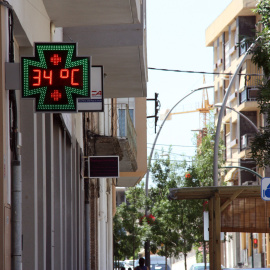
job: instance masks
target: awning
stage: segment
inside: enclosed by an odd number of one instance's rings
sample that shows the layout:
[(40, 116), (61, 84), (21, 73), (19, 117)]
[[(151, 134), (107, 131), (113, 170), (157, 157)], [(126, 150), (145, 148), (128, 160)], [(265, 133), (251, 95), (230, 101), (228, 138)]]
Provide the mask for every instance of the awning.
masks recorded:
[(229, 171), (225, 176), (224, 181), (226, 182), (230, 182), (234, 180), (237, 180), (238, 178), (238, 172), (237, 168), (233, 168), (229, 170)]
[(264, 201), (261, 197), (261, 186), (223, 186), (221, 187), (208, 187), (186, 188), (182, 188), (170, 189), (169, 198), (178, 200), (189, 199), (205, 199), (209, 200), (214, 197), (219, 198), (220, 202), (220, 218), (221, 216), (220, 224), (222, 232), (251, 232), (270, 233), (270, 201)]
[(208, 187), (186, 188), (182, 188), (170, 189), (169, 198), (174, 200), (193, 199), (208, 199), (209, 217), (209, 244), (210, 266), (210, 270), (216, 269), (220, 270), (221, 261), (220, 232), (251, 232), (270, 233), (270, 227), (269, 221), (270, 213), (270, 201), (266, 201), (262, 200), (261, 195), (260, 186), (225, 186), (221, 187)]
[(231, 198), (234, 194), (239, 193), (236, 198), (244, 198), (255, 197), (260, 198), (261, 196), (261, 187), (259, 186), (222, 186), (214, 187), (210, 186), (212, 187), (198, 187), (188, 188), (190, 187), (176, 188), (170, 189), (169, 198), (172, 199), (180, 200), (185, 199), (210, 199), (210, 198), (215, 196), (217, 192), (220, 198), (221, 199), (226, 199)]

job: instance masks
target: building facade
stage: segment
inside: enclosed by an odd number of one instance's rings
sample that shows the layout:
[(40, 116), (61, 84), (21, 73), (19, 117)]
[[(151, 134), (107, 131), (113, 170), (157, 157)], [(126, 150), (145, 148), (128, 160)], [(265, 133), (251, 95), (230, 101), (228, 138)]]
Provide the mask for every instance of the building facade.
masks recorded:
[[(224, 142), (226, 150), (224, 156), (226, 169), (222, 175), (220, 181), (225, 181), (227, 185), (260, 185), (260, 178), (250, 171), (254, 171), (262, 176), (268, 176), (270, 170), (258, 168), (255, 162), (251, 157), (250, 152), (250, 143), (254, 135), (260, 127), (264, 126), (264, 116), (259, 113), (258, 105), (256, 99), (259, 90), (257, 83), (262, 77), (262, 72), (251, 60), (251, 55), (248, 55), (245, 60), (232, 86), (226, 105), (226, 109), (222, 119), (221, 136)], [(237, 0), (233, 0), (227, 7), (206, 30), (206, 46), (213, 47), (214, 69), (214, 90), (215, 118), (217, 123), (219, 111), (230, 82), (238, 66), (242, 60), (250, 44), (245, 43), (245, 38), (255, 38), (256, 24), (260, 18), (251, 10), (256, 7), (257, 1)], [(237, 267), (243, 265), (251, 267), (269, 267), (269, 245), (269, 234), (249, 233), (246, 232), (242, 233), (231, 233), (232, 240), (225, 243), (223, 247), (223, 264), (227, 267)], [(253, 245), (253, 239), (257, 239), (258, 245)]]
[[(0, 229), (0, 269), (64, 269), (113, 269), (113, 240), (112, 231), (116, 200), (115, 186), (127, 187), (133, 186), (140, 181), (146, 172), (146, 95), (147, 69), (145, 11), (145, 1), (134, 0), (130, 1), (121, 0), (116, 2), (100, 1), (96, 2), (67, 0), (63, 1), (40, 0), (0, 1), (0, 49), (1, 65), (0, 70), (0, 139)], [(56, 42), (77, 43), (78, 56), (91, 56), (92, 65), (103, 66), (104, 112), (62, 113), (41, 113), (35, 111), (35, 102), (31, 99), (21, 99), (21, 88), (19, 66), (22, 56), (33, 56), (34, 46), (38, 42)], [(86, 172), (88, 156), (117, 155), (120, 160), (120, 177), (89, 179)], [(8, 69), (6, 62), (11, 64), (12, 70)]]

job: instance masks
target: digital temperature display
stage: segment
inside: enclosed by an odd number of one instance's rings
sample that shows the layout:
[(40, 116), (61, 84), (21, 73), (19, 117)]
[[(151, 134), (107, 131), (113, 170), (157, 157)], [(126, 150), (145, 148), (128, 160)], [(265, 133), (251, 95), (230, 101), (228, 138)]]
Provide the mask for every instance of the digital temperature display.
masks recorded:
[(77, 103), (76, 99), (80, 97), (90, 97), (90, 57), (77, 57), (76, 52), (76, 43), (35, 43), (35, 57), (22, 57), (22, 98), (36, 98), (36, 111), (51, 112), (59, 111), (70, 112), (77, 112)]

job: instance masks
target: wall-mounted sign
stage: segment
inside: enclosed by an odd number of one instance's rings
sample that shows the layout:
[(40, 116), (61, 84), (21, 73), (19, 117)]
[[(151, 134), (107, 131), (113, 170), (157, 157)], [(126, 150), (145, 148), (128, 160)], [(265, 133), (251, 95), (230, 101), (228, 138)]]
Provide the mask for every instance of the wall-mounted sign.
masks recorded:
[(261, 179), (261, 198), (266, 201), (270, 201), (270, 179), (269, 177), (265, 177)]
[(82, 97), (90, 98), (90, 57), (78, 57), (77, 52), (76, 43), (35, 43), (35, 57), (22, 57), (21, 63), (22, 81), (22, 98), (35, 98), (36, 102), (36, 111), (49, 112), (77, 112), (77, 98)]
[(119, 176), (119, 156), (89, 156), (88, 159), (88, 170), (89, 178), (118, 178)]
[(79, 112), (100, 112), (104, 111), (104, 107), (103, 88), (103, 81), (104, 75), (103, 66), (92, 66), (91, 69), (91, 94), (90, 98), (78, 98), (77, 101), (77, 107)]

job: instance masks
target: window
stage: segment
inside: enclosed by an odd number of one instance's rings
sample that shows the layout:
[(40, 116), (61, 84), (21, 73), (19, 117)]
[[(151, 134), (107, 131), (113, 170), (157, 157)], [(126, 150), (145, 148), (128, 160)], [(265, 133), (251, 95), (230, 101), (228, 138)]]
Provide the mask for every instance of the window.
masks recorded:
[[(118, 109), (118, 113), (119, 129), (119, 136), (122, 137), (126, 137), (127, 135), (126, 129), (127, 129), (126, 111), (126, 110), (127, 109)], [(132, 121), (134, 124), (134, 109), (129, 109), (129, 114)]]
[(245, 53), (250, 45), (252, 45), (248, 43), (250, 42), (246, 42), (246, 39), (255, 37), (255, 31), (256, 17), (254, 16), (239, 16), (238, 18), (239, 36), (239, 41), (240, 45), (239, 52), (239, 56), (240, 56)]

